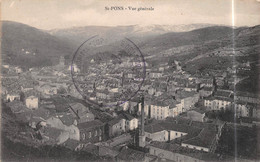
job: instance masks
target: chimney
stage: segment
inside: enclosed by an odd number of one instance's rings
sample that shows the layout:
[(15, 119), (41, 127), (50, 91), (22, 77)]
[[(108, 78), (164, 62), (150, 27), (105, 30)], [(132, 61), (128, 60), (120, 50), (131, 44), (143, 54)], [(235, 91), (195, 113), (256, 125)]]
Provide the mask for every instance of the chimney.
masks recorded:
[(141, 101), (141, 125), (139, 137), (139, 147), (145, 147), (145, 139), (144, 124), (144, 96), (142, 96)]
[(143, 136), (144, 134), (144, 96), (142, 96), (141, 101), (141, 134), (139, 134)]

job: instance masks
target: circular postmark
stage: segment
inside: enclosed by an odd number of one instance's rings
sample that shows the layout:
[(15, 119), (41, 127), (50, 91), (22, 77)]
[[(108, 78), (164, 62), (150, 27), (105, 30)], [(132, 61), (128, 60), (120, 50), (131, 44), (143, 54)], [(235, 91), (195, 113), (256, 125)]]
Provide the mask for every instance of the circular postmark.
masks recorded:
[(122, 104), (135, 96), (141, 88), (142, 85), (145, 79), (146, 71), (146, 67), (144, 57), (142, 53), (138, 47), (131, 40), (127, 38), (120, 40), (111, 42), (111, 41), (105, 38), (98, 36), (93, 36), (81, 44), (75, 53), (72, 60), (71, 70), (72, 78), (74, 84), (79, 93), (83, 96), (84, 99), (91, 103), (101, 106), (116, 106)]

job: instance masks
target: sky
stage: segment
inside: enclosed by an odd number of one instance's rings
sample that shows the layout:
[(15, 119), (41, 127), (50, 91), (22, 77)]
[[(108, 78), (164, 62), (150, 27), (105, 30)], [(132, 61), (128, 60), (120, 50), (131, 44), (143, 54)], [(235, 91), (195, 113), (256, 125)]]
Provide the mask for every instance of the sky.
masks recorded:
[[(137, 25), (145, 26), (150, 25), (169, 25), (192, 24), (202, 23), (211, 24), (215, 24), (231, 26), (252, 26), (260, 24), (260, 0), (7, 0), (2, 0), (1, 7), (1, 19), (6, 20), (20, 22), (37, 28), (46, 30), (84, 26), (114, 26)], [(135, 7), (153, 7), (155, 11), (131, 11), (127, 10), (113, 11), (106, 11), (104, 7), (114, 7), (112, 6)], [(232, 1), (233, 1), (233, 12), (234, 14), (232, 18)]]

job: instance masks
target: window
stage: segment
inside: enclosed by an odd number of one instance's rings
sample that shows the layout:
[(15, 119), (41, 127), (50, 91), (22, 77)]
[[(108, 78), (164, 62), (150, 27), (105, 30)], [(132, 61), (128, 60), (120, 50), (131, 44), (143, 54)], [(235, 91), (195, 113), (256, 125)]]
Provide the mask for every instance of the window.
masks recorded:
[(89, 138), (93, 137), (92, 136), (91, 132), (89, 132)]
[(176, 136), (178, 136), (178, 133), (176, 133)]

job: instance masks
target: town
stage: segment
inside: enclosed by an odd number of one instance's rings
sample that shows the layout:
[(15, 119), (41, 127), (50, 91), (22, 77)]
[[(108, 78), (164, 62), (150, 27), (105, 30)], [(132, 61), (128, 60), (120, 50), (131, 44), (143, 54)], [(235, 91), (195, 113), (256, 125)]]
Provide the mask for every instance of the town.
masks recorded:
[[(246, 91), (237, 91), (234, 86), (245, 78), (235, 78), (236, 74), (250, 71), (251, 67), (250, 62), (229, 67), (225, 70), (213, 71), (207, 74), (197, 73), (192, 74), (184, 70), (179, 61), (175, 60), (169, 63), (155, 64), (149, 59), (141, 66), (146, 66), (146, 77), (137, 94), (128, 100), (118, 102), (113, 106), (101, 106), (117, 96), (121, 96), (123, 89), (118, 86), (130, 87), (130, 80), (135, 80), (136, 74), (128, 70), (123, 73), (119, 73), (118, 69), (128, 66), (129, 62), (118, 63), (113, 60), (99, 61), (94, 58), (90, 60), (91, 67), (85, 77), (78, 81), (80, 86), (88, 98), (81, 95), (72, 81), (71, 70), (75, 73), (80, 74), (82, 70), (79, 65), (70, 65), (62, 55), (58, 63), (52, 66), (24, 69), (20, 67), (6, 64), (2, 64), (2, 102), (3, 112), (8, 111), (10, 115), (4, 116), (3, 127), (3, 136), (13, 142), (25, 144), (35, 148), (45, 146), (59, 146), (74, 152), (86, 152), (91, 155), (106, 159), (120, 161), (158, 161), (162, 160), (177, 161), (226, 161), (236, 158), (242, 161), (246, 160), (250, 161), (260, 153), (256, 150), (257, 138), (256, 133), (260, 118), (259, 99), (257, 94)], [(102, 79), (98, 78), (96, 74), (101, 75)], [(99, 104), (91, 104), (90, 100)], [(9, 123), (16, 122), (17, 126)], [(233, 135), (236, 129), (238, 134)], [(237, 145), (237, 151), (233, 146)], [(24, 48), (20, 50), (27, 52)], [(99, 83), (98, 79), (104, 81)]]

